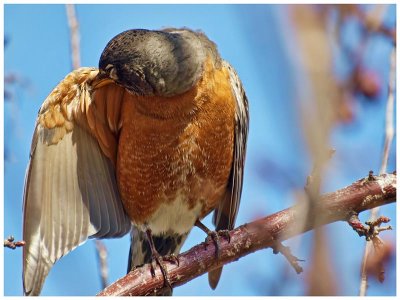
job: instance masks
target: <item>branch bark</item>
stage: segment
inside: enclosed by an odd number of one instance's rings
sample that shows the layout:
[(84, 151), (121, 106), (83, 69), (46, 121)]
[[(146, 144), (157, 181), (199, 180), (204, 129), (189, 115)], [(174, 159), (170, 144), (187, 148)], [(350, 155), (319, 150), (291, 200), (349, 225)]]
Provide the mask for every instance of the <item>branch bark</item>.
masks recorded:
[[(215, 247), (213, 242), (202, 243), (179, 255), (179, 265), (165, 261), (165, 266), (172, 286), (177, 287), (205, 273), (256, 251), (273, 246), (278, 241), (285, 240), (315, 228), (322, 225), (342, 220), (346, 221), (353, 215), (369, 209), (396, 201), (396, 174), (383, 174), (379, 176), (363, 178), (349, 186), (335, 192), (323, 195), (313, 208), (308, 220), (304, 222), (304, 216), (308, 208), (300, 204), (247, 224), (242, 225), (230, 232), (230, 242), (221, 238), (219, 260), (215, 260)], [(163, 288), (164, 280), (160, 270), (156, 269), (155, 277), (151, 276), (149, 263), (132, 271), (99, 293), (98, 296), (147, 295), (153, 295), (158, 291)]]

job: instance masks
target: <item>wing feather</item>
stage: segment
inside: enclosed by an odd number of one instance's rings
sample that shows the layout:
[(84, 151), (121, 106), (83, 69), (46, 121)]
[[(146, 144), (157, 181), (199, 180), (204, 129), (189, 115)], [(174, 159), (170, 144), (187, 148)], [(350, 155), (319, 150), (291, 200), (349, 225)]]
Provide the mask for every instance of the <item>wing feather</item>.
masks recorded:
[(26, 243), (23, 260), (23, 274), (24, 292), (28, 295), (38, 295), (50, 269), (57, 260), (90, 238), (106, 238), (122, 236), (130, 231), (131, 224), (122, 206), (117, 186), (114, 165), (115, 158), (111, 152), (103, 153), (102, 148), (109, 149), (108, 144), (112, 144), (111, 149), (116, 143), (115, 130), (105, 126), (107, 118), (106, 104), (107, 96), (94, 99), (91, 84), (98, 72), (95, 68), (81, 68), (71, 73), (56, 87), (43, 104), (40, 110), (32, 142), (30, 159), (25, 179), (24, 202), (24, 239)]
[[(230, 230), (234, 228), (239, 207), (242, 189), (244, 166), (246, 150), (248, 130), (249, 126), (249, 120), (248, 101), (242, 84), (234, 68), (227, 62), (223, 60), (223, 67), (227, 69), (230, 75), (230, 80), (233, 92), (236, 102), (235, 125), (233, 157), (232, 167), (228, 184), (223, 200), (219, 202), (219, 206), (214, 210), (213, 221), (217, 231), (225, 229)], [(210, 286), (215, 289), (219, 281), (222, 270), (222, 268), (218, 268), (208, 273), (209, 282)]]
[(244, 166), (246, 150), (248, 130), (249, 126), (249, 120), (248, 101), (242, 84), (236, 72), (230, 64), (224, 61), (223, 66), (228, 69), (233, 93), (236, 101), (235, 125), (234, 144), (234, 152), (231, 172), (226, 192), (224, 198), (214, 212), (213, 221), (217, 230), (224, 229), (232, 230), (234, 227), (240, 203), (242, 189)]
[(111, 101), (107, 101), (107, 119), (109, 127), (114, 131), (118, 131), (119, 130), (119, 126), (118, 121), (120, 118), (121, 106), (121, 102), (124, 96), (125, 90), (119, 86), (115, 85), (109, 85), (109, 89), (111, 89), (110, 94), (113, 95), (109, 100)]

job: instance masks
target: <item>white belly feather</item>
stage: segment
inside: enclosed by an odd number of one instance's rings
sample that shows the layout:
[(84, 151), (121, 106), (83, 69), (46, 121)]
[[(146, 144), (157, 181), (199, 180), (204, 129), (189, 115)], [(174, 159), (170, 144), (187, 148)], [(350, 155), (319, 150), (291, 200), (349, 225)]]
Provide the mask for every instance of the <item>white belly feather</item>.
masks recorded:
[(166, 232), (171, 231), (178, 234), (182, 234), (186, 233), (191, 230), (195, 222), (199, 217), (202, 207), (200, 200), (191, 210), (189, 208), (186, 196), (182, 192), (178, 192), (176, 197), (174, 201), (166, 204), (165, 202), (160, 206), (152, 216), (152, 218), (147, 222), (145, 226), (151, 229), (153, 235), (158, 235)]

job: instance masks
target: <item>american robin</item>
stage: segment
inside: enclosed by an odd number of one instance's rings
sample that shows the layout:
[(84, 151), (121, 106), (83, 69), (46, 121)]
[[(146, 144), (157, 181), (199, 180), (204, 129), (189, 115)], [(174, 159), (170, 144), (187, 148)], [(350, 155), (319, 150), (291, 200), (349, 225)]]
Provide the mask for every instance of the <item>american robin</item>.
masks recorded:
[[(216, 231), (233, 229), (240, 202), (248, 127), (248, 103), (241, 81), (229, 63), (221, 59), (215, 44), (202, 33), (186, 29), (170, 29), (160, 31), (128, 30), (114, 37), (106, 46), (99, 61), (99, 68), (80, 68), (67, 75), (50, 94), (40, 108), (33, 137), (24, 193), (24, 229), (23, 282), (25, 295), (39, 295), (50, 268), (57, 260), (90, 238), (111, 238), (120, 237), (131, 231), (131, 243), (128, 272), (134, 266), (156, 261), (163, 271), (161, 256), (178, 254), (188, 234), (195, 224), (204, 227), (199, 221), (213, 210)], [(222, 268), (209, 273), (209, 281), (212, 288), (216, 288)], [(213, 237), (219, 236), (203, 227)]]

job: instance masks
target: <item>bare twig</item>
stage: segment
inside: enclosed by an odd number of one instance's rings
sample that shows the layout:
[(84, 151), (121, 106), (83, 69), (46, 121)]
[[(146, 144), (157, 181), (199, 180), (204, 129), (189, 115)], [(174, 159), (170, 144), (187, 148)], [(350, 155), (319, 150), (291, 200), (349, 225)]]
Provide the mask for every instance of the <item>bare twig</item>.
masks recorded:
[[(396, 201), (396, 174), (384, 174), (376, 177), (372, 182), (366, 177), (341, 190), (321, 196), (319, 201), (315, 204), (319, 213), (318, 223), (311, 220), (303, 227), (296, 225), (303, 222), (304, 214), (304, 208), (300, 204), (284, 210), (269, 216), (241, 226), (230, 232), (231, 242), (222, 239), (220, 243), (220, 256), (218, 260), (215, 259), (215, 246), (213, 241), (202, 243), (183, 253), (178, 256), (180, 262), (179, 266), (168, 261), (164, 263), (170, 282), (173, 287), (179, 286), (203, 274), (258, 250), (276, 245), (276, 241), (286, 240), (287, 239), (325, 224), (341, 220), (347, 220), (353, 214)], [(158, 268), (153, 279), (150, 270), (149, 263), (130, 272), (97, 295), (104, 296), (141, 295), (155, 294), (163, 287), (164, 279)]]
[(106, 288), (108, 285), (108, 269), (107, 258), (108, 252), (107, 254), (107, 249), (103, 242), (99, 240), (95, 240), (96, 247), (98, 260), (99, 264), (101, 280), (102, 284), (102, 289)]
[(71, 45), (72, 67), (74, 69), (76, 69), (80, 67), (80, 44), (79, 29), (79, 25), (78, 21), (76, 17), (75, 6), (72, 4), (66, 4), (66, 9), (68, 21), (68, 23), (70, 30)]
[(390, 75), (388, 89), (388, 97), (386, 111), (386, 124), (385, 126), (386, 130), (384, 147), (383, 151), (382, 162), (380, 170), (380, 174), (385, 173), (387, 169), (388, 159), (393, 138), (394, 134), (394, 93), (395, 83), (396, 61), (396, 52), (394, 47), (391, 54), (390, 67), (391, 65), (390, 71)]
[[(350, 14), (358, 18), (363, 29), (361, 33), (360, 40), (354, 50), (348, 45), (337, 39), (337, 45), (348, 58), (350, 64), (353, 65), (353, 69), (349, 78), (343, 83), (343, 87), (345, 90), (363, 94), (369, 99), (373, 99), (380, 93), (381, 85), (378, 77), (375, 73), (365, 69), (363, 65), (363, 62), (368, 44), (371, 40), (371, 34), (378, 32), (391, 36), (395, 35), (390, 29), (386, 28), (382, 25), (384, 17), (388, 8), (388, 5), (377, 4), (372, 6), (372, 7), (369, 11), (365, 12), (361, 9), (360, 5), (355, 6), (350, 12)], [(341, 14), (337, 23), (337, 26), (342, 26), (345, 13), (347, 10), (342, 9), (339, 10)], [(349, 5), (340, 5), (336, 7), (346, 7)], [(392, 40), (395, 44), (395, 39)]]
[(303, 268), (300, 266), (298, 262), (302, 262), (305, 260), (302, 260), (293, 255), (289, 247), (285, 246), (280, 242), (279, 241), (271, 248), (273, 249), (273, 253), (276, 254), (281, 253), (287, 260), (296, 272), (298, 274), (302, 273), (303, 272)]
[(388, 7), (387, 5), (379, 4), (373, 6), (373, 7), (367, 14), (360, 13), (357, 15), (361, 18), (361, 22), (368, 30), (364, 31), (362, 38), (358, 45), (358, 47), (353, 57), (353, 61), (355, 62), (355, 66), (358, 67), (361, 63), (367, 44), (369, 40), (369, 33), (372, 29), (377, 28), (382, 24), (383, 18), (385, 14)]
[(373, 7), (367, 14), (361, 13), (359, 14), (362, 19), (364, 25), (367, 29), (371, 31), (375, 31), (379, 29), (381, 26), (384, 18), (389, 7), (389, 5), (387, 4), (377, 4), (373, 6)]
[[(393, 119), (394, 109), (394, 93), (395, 81), (396, 59), (396, 53), (394, 47), (391, 54), (390, 66), (391, 64), (390, 72), (388, 88), (388, 97), (386, 111), (386, 122), (385, 139), (382, 160), (380, 171), (380, 174), (386, 172), (389, 154), (394, 134), (394, 123)], [(368, 284), (367, 264), (368, 258), (371, 252), (372, 248), (372, 244), (367, 241), (365, 248), (362, 264), (361, 271), (360, 296), (365, 296)], [(370, 219), (373, 220), (377, 219), (377, 216), (379, 212), (379, 206), (371, 210)]]
[(25, 246), (25, 241), (16, 241), (15, 243), (13, 236), (9, 236), (5, 241), (4, 239), (4, 247), (12, 249), (16, 249), (17, 247), (21, 247)]
[(362, 22), (362, 23), (369, 32), (381, 34), (389, 38), (395, 45), (396, 41), (396, 33), (395, 29), (388, 28), (383, 24), (383, 20), (388, 9), (390, 5), (386, 4), (376, 4), (369, 14), (360, 13), (358, 14)]

